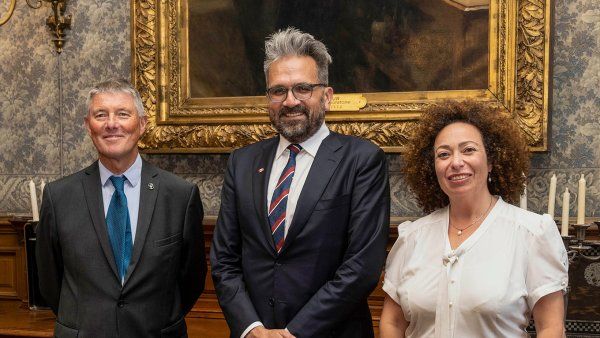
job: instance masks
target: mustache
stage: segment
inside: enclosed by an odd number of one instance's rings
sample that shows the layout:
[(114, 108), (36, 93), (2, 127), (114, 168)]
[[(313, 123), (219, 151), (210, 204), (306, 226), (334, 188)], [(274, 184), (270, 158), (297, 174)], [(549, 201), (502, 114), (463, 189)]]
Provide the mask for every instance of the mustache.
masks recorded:
[(279, 116), (284, 115), (282, 114), (297, 113), (302, 113), (306, 115), (310, 114), (309, 113), (309, 109), (307, 107), (300, 105), (296, 105), (298, 106), (290, 107), (282, 107), (279, 112)]

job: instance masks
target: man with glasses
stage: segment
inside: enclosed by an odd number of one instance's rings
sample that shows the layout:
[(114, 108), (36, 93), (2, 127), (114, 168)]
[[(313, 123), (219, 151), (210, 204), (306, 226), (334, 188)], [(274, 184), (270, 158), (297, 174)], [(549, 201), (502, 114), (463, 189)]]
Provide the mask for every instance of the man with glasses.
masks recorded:
[(293, 27), (269, 36), (265, 45), (265, 70), (270, 119), (279, 136), (236, 150), (230, 156), (222, 192), (221, 207), (215, 230), (211, 252), (212, 275), (220, 304), (231, 331), (231, 337), (373, 337), (373, 332), (367, 297), (377, 284), (384, 261), (389, 222), (389, 193), (387, 165), (383, 151), (367, 140), (331, 132), (323, 121), (333, 96), (333, 90), (328, 84), (328, 66), (332, 60), (323, 43)]

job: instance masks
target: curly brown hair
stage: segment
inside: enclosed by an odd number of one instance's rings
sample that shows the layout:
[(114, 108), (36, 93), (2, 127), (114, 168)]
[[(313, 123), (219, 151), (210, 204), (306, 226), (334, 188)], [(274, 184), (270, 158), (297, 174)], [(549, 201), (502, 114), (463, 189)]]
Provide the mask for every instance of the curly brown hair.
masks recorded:
[(488, 188), (491, 194), (498, 195), (508, 202), (517, 202), (529, 170), (529, 153), (523, 135), (513, 120), (502, 110), (469, 100), (467, 101), (448, 101), (432, 106), (425, 111), (411, 136), (406, 151), (403, 155), (405, 162), (402, 169), (405, 179), (411, 189), (416, 195), (418, 202), (425, 212), (430, 212), (443, 207), (449, 204), (448, 196), (443, 192), (437, 180), (435, 168), (434, 153), (434, 143), (437, 136), (444, 127), (456, 122), (463, 122), (474, 126), (480, 131), (489, 163), (492, 165), (491, 180), (488, 184)]

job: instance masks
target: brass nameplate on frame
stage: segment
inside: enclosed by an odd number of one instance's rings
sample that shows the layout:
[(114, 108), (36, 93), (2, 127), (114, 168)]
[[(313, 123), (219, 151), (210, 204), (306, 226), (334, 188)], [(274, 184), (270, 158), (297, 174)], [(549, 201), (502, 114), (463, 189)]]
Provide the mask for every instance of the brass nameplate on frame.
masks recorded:
[(358, 111), (362, 108), (366, 106), (367, 102), (366, 98), (361, 94), (334, 94), (332, 101), (330, 105), (330, 111)]

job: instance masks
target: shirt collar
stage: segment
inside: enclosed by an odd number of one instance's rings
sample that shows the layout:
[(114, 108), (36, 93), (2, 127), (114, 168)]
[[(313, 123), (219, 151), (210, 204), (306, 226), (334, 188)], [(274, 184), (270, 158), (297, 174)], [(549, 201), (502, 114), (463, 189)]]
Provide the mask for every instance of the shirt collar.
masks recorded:
[(134, 187), (138, 184), (141, 178), (142, 161), (141, 157), (138, 152), (136, 159), (132, 165), (121, 175), (117, 175), (113, 173), (103, 165), (99, 159), (98, 161), (101, 183), (103, 187), (107, 184), (110, 177), (113, 176), (125, 176), (128, 182)]
[[(320, 127), (315, 134), (305, 141), (299, 144), (304, 151), (305, 151), (313, 157), (315, 157), (322, 141), (330, 134), (330, 132), (324, 121)], [(279, 140), (279, 144), (275, 156), (276, 159), (283, 155), (287, 148), (291, 143), (285, 138), (280, 135)]]

